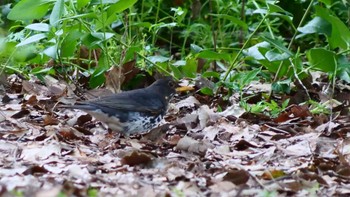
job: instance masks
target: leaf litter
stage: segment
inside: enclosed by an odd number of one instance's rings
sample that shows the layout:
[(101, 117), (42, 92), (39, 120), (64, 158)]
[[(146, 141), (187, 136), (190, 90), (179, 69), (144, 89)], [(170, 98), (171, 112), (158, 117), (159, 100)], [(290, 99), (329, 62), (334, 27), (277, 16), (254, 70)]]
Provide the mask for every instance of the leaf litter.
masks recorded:
[[(58, 101), (66, 105), (79, 99), (65, 82), (50, 78), (45, 79), (44, 84), (36, 80), (23, 81), (11, 75), (8, 79), (7, 89), (0, 97), (0, 194), (10, 196), (15, 192), (19, 192), (26, 196), (57, 196), (63, 194), (67, 196), (86, 196), (95, 190), (99, 196), (139, 196), (145, 194), (153, 196), (256, 196), (267, 194), (282, 196), (339, 195), (349, 195), (350, 191), (347, 186), (350, 181), (350, 158), (349, 119), (344, 110), (335, 111), (337, 106), (329, 105), (335, 109), (333, 115), (311, 113), (310, 105), (294, 102), (299, 99), (295, 97), (288, 107), (274, 119), (262, 113), (245, 112), (240, 106), (236, 98), (230, 98), (230, 103), (223, 102), (219, 99), (200, 94), (197, 86), (191, 86), (191, 80), (182, 80), (183, 92), (175, 97), (170, 105), (167, 116), (162, 126), (154, 129), (149, 134), (132, 136), (127, 139), (115, 133), (109, 133), (104, 125), (84, 112), (55, 108)], [(254, 82), (249, 91), (255, 92), (267, 85)], [(340, 87), (337, 94), (342, 102), (338, 106), (344, 106), (344, 86)], [(222, 111), (218, 110), (218, 105), (222, 105)]]

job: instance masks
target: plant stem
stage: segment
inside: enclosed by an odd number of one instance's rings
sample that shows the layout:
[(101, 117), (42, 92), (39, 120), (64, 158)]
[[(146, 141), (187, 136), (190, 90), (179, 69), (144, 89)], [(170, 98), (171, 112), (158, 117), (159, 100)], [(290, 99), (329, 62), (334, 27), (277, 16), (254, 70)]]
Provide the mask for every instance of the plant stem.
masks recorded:
[(247, 40), (246, 40), (244, 44), (239, 51), (232, 62), (230, 66), (226, 72), (223, 79), (221, 80), (224, 81), (225, 81), (232, 70), (236, 64), (237, 61), (239, 56), (240, 56), (245, 48), (252, 38), (256, 33), (266, 19), (269, 15), (269, 13), (267, 13), (262, 19), (255, 29), (249, 36)]

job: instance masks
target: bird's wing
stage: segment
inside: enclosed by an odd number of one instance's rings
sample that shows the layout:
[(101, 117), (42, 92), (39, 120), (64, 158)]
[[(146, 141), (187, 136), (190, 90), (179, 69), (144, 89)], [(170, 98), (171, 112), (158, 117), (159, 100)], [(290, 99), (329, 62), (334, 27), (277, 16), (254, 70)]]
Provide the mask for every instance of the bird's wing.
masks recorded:
[(126, 93), (121, 93), (114, 95), (104, 97), (94, 100), (82, 102), (78, 102), (74, 107), (79, 109), (83, 109), (90, 110), (85, 107), (87, 107), (103, 109), (118, 110), (133, 111), (153, 113), (160, 113), (164, 107), (162, 103), (159, 99), (152, 97), (155, 95), (150, 94), (146, 94), (142, 91), (137, 91), (132, 94)]

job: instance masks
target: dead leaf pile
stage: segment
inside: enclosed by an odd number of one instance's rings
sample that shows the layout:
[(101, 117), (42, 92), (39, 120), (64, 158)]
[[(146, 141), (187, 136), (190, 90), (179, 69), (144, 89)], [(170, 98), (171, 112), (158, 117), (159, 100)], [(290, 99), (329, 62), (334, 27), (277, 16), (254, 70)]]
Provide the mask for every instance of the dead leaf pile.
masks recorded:
[(220, 112), (217, 107), (220, 99), (215, 98), (210, 100), (217, 103), (211, 104), (204, 102), (207, 98), (191, 89), (189, 95), (179, 95), (171, 105), (164, 125), (142, 136), (133, 136), (127, 139), (115, 133), (108, 133), (104, 125), (85, 113), (55, 107), (58, 101), (65, 103), (73, 101), (77, 98), (74, 94), (71, 86), (63, 82), (48, 78), (44, 84), (36, 80), (22, 81), (13, 76), (9, 78), (6, 91), (0, 97), (0, 195), (12, 195), (16, 193), (25, 196), (85, 196), (95, 194), (99, 196), (139, 196), (145, 194), (149, 196), (242, 196), (275, 195), (316, 196), (350, 195), (348, 185), (350, 181), (350, 161), (349, 118), (348, 114), (334, 112), (332, 116), (324, 114), (312, 114), (308, 105), (292, 104), (275, 119), (265, 115), (246, 112), (232, 99)]

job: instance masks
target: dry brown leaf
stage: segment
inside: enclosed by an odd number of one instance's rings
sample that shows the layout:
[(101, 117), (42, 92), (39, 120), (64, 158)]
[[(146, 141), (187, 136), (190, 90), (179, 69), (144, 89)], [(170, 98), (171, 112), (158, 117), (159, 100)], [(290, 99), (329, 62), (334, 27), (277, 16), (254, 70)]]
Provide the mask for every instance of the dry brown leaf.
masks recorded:
[(153, 156), (147, 153), (135, 150), (133, 150), (130, 152), (124, 154), (126, 155), (122, 156), (121, 163), (124, 165), (134, 166), (137, 165), (146, 165), (150, 163), (154, 158)]

